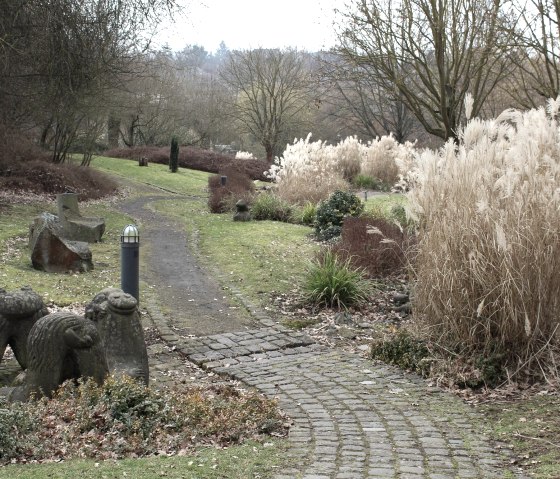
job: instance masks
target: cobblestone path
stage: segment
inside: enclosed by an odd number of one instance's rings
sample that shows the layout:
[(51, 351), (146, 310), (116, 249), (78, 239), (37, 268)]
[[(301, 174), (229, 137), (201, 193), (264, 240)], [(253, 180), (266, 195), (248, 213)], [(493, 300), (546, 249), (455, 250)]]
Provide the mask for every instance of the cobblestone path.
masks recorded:
[[(218, 324), (214, 322), (212, 334), (201, 333), (196, 337), (183, 335), (180, 331), (191, 331), (192, 327), (188, 317), (172, 302), (167, 305), (172, 309), (164, 314), (159, 311), (157, 303), (150, 301), (147, 306), (151, 319), (168, 346), (177, 356), (163, 355), (152, 361), (152, 377), (157, 381), (165, 381), (170, 374), (178, 374), (184, 359), (205, 369), (240, 381), (278, 400), (280, 406), (294, 421), (289, 434), (289, 466), (276, 475), (274, 479), (344, 479), (389, 478), (429, 479), (522, 477), (509, 468), (509, 452), (493, 444), (479, 432), (480, 419), (474, 410), (457, 398), (427, 385), (422, 379), (381, 363), (375, 363), (352, 354), (316, 344), (304, 334), (283, 328), (256, 307), (244, 302), (255, 319), (251, 326), (243, 321), (225, 323), (221, 332)], [(148, 245), (148, 264), (157, 264), (161, 249)], [(187, 314), (197, 314), (196, 304), (207, 304), (204, 298), (193, 302)], [(208, 274), (198, 267), (188, 268), (189, 276)], [(240, 292), (229, 291), (242, 300)], [(180, 282), (181, 278), (169, 278), (173, 282)], [(215, 298), (216, 290), (207, 293)], [(206, 295), (201, 288), (196, 294)]]

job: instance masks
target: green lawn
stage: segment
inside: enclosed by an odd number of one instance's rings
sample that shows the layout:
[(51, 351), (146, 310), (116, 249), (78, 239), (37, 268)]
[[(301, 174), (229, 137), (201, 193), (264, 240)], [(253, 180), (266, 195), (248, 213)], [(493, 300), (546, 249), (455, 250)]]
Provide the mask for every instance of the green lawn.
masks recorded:
[(159, 164), (152, 163), (147, 167), (139, 167), (137, 161), (122, 159), (117, 159), (98, 156), (92, 160), (91, 166), (101, 171), (112, 174), (117, 175), (117, 177), (138, 181), (173, 191), (180, 194), (208, 197), (207, 189), (209, 173), (181, 168), (175, 173), (171, 173), (168, 166)]
[(85, 216), (104, 217), (106, 224), (106, 230), (100, 243), (90, 244), (94, 265), (94, 270), (85, 274), (59, 274), (37, 271), (32, 267), (28, 245), (29, 227), (35, 216), (44, 211), (56, 214), (56, 201), (51, 204), (43, 204), (19, 205), (4, 211), (0, 218), (0, 257), (2, 264), (0, 271), (0, 287), (10, 291), (28, 285), (41, 295), (47, 303), (52, 302), (59, 306), (66, 306), (73, 303), (85, 303), (90, 301), (96, 293), (109, 286), (120, 286), (120, 234), (124, 225), (131, 222), (130, 218), (115, 211), (109, 203), (97, 202), (85, 207), (81, 206), (80, 211)]
[(126, 478), (135, 479), (152, 479), (162, 477), (168, 479), (230, 479), (269, 478), (280, 468), (285, 450), (285, 443), (281, 441), (271, 441), (263, 444), (252, 442), (239, 446), (222, 449), (209, 448), (201, 449), (194, 455), (190, 456), (155, 457), (134, 459), (99, 461), (77, 459), (56, 463), (0, 466), (0, 479), (118, 479)]

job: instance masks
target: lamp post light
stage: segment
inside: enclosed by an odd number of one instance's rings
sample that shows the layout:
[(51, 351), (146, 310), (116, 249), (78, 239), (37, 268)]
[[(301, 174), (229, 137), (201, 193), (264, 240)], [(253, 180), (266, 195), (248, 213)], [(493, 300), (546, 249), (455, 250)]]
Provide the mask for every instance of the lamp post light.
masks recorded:
[(227, 176), (221, 176), (220, 181), (221, 179), (221, 186), (224, 187), (226, 185), (227, 181)]
[(139, 303), (139, 233), (136, 225), (130, 224), (123, 229), (121, 236), (121, 289), (126, 293), (132, 295)]

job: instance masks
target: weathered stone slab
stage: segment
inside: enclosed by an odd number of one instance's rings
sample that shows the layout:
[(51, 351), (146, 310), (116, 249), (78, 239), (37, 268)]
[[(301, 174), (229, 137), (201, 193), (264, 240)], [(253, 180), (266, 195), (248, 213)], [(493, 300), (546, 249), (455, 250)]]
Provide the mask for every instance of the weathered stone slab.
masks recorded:
[(63, 232), (62, 236), (66, 239), (74, 241), (81, 241), (91, 243), (100, 241), (105, 229), (105, 222), (103, 218), (85, 217), (80, 214), (78, 204), (78, 195), (74, 193), (64, 193), (57, 196), (58, 215)]

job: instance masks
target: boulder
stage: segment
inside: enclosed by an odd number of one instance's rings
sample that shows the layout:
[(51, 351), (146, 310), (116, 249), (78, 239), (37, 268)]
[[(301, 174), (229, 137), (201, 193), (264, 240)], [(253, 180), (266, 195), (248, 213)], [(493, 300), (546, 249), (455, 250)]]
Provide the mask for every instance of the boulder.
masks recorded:
[(30, 228), (30, 238), (29, 245), (31, 252), (31, 259), (34, 269), (55, 273), (66, 272), (85, 272), (93, 269), (92, 255), (87, 242), (73, 241), (65, 239), (61, 224), (56, 216), (48, 213), (43, 213), (34, 219), (34, 221)]

